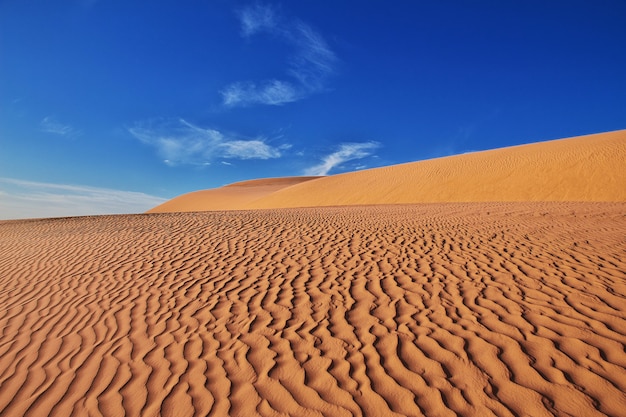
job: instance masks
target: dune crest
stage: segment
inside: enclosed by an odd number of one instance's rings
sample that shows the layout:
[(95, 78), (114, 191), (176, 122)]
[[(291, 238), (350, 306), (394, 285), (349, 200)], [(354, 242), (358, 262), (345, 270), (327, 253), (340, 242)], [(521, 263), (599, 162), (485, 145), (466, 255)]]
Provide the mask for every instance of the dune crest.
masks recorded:
[[(413, 203), (503, 201), (626, 201), (626, 130), (503, 148), (322, 177), (314, 181), (292, 182), (289, 187), (265, 188), (260, 194), (251, 190), (249, 198), (245, 189), (238, 190), (238, 199), (232, 198), (223, 188), (204, 191), (175, 199), (160, 206), (159, 211), (236, 210), (247, 209)], [(210, 196), (216, 199), (209, 201), (202, 196)]]
[(170, 200), (148, 211), (148, 213), (179, 212), (186, 212), (216, 210), (230, 210), (239, 209), (249, 205), (256, 200), (282, 189), (288, 187), (320, 177), (308, 177), (294, 177), (259, 179), (239, 182), (214, 189), (202, 190), (181, 195)]
[(331, 176), (270, 194), (248, 205), (249, 208), (304, 207), (367, 204), (392, 204), (434, 202), (523, 201), (626, 201), (626, 130), (615, 132), (537, 143), (460, 155)]

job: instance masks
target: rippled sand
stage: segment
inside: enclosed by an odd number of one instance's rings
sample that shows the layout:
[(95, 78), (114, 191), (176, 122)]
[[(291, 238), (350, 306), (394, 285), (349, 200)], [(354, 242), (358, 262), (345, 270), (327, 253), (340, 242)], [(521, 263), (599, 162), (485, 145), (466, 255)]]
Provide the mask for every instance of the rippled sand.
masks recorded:
[(462, 416), (625, 415), (626, 399), (626, 203), (475, 203), (348, 207), (111, 216), (0, 222), (0, 416), (15, 416), (295, 415), (300, 416), (399, 415)]

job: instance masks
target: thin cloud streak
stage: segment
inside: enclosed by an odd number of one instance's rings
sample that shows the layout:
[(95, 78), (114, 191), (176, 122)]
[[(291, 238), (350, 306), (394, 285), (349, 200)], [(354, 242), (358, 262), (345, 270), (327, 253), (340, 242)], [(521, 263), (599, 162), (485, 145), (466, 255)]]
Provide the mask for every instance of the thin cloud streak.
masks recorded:
[(166, 201), (166, 199), (142, 193), (86, 186), (37, 182), (0, 177), (0, 219), (16, 219), (58, 217), (109, 214), (124, 214), (141, 213)]
[(292, 80), (271, 79), (258, 82), (248, 81), (240, 81), (232, 83), (221, 90), (223, 105), (227, 107), (243, 107), (256, 104), (272, 105), (276, 106), (300, 100), (310, 95), (324, 90), (328, 79), (334, 72), (337, 59), (334, 53), (328, 46), (322, 36), (305, 23), (295, 19), (289, 21), (279, 18), (272, 6), (256, 5), (242, 9), (238, 15), (240, 20), (242, 36), (247, 37), (264, 32), (272, 34), (282, 41), (292, 45), (297, 52), (289, 59), (285, 72)]
[(285, 149), (286, 147), (275, 148), (268, 145), (260, 140), (234, 140), (232, 141), (221, 143), (222, 154), (224, 158), (241, 159), (243, 160), (248, 159), (271, 159), (281, 157), (281, 149)]
[(269, 145), (264, 138), (260, 137), (252, 139), (240, 138), (229, 136), (217, 130), (202, 128), (192, 124), (182, 119), (175, 121), (166, 121), (153, 126), (146, 127), (142, 124), (138, 124), (128, 130), (132, 135), (143, 143), (155, 148), (166, 164), (173, 166), (181, 164), (198, 165), (208, 165), (213, 161), (220, 158), (245, 160), (252, 159), (259, 159), (263, 160), (281, 157), (284, 150), (291, 146), (287, 144), (276, 147)]
[(277, 17), (275, 11), (270, 7), (257, 4), (243, 9), (237, 14), (240, 20), (242, 36), (247, 37), (263, 31), (270, 31), (275, 29), (277, 24)]
[(321, 163), (305, 170), (303, 175), (310, 176), (321, 176), (328, 175), (330, 171), (341, 165), (342, 163), (357, 159), (361, 159), (370, 156), (374, 150), (380, 147), (380, 144), (376, 142), (365, 142), (363, 143), (349, 143), (341, 145), (338, 150), (324, 157)]
[(230, 107), (247, 105), (252, 104), (280, 105), (296, 101), (300, 99), (301, 95), (297, 87), (287, 81), (274, 80), (264, 81), (261, 85), (250, 82), (238, 82), (230, 85), (221, 91), (224, 105)]
[(298, 53), (291, 61), (291, 66), (288, 71), (292, 76), (300, 81), (301, 85), (311, 92), (315, 92), (322, 89), (327, 77), (333, 73), (336, 60), (335, 54), (330, 49), (322, 37), (310, 27), (302, 22), (297, 22), (291, 34), (293, 41), (298, 46)]
[(40, 123), (40, 127), (43, 132), (54, 134), (62, 136), (75, 136), (80, 133), (71, 126), (67, 124), (59, 123), (55, 118), (51, 116), (46, 116)]

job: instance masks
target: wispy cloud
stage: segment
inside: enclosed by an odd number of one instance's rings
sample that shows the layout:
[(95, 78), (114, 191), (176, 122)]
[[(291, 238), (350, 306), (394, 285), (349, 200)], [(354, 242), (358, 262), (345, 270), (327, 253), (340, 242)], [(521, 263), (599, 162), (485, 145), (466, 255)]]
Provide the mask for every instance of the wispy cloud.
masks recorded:
[(81, 133), (70, 125), (61, 123), (51, 116), (47, 116), (40, 122), (40, 126), (41, 130), (45, 132), (67, 137), (79, 135), (77, 134)]
[(0, 177), (0, 219), (9, 219), (74, 216), (86, 215), (140, 213), (166, 201), (165, 199), (143, 193), (85, 186), (36, 182)]
[(319, 176), (326, 175), (335, 168), (348, 161), (364, 158), (371, 155), (374, 150), (380, 147), (380, 144), (376, 142), (364, 142), (362, 143), (347, 143), (340, 146), (338, 150), (324, 157), (321, 163), (305, 170), (304, 175), (311, 176)]
[(223, 104), (230, 107), (247, 105), (252, 104), (280, 105), (299, 100), (303, 94), (298, 87), (287, 81), (273, 80), (269, 80), (258, 84), (251, 82), (237, 82), (228, 86), (221, 91)]
[(219, 158), (244, 160), (251, 159), (270, 159), (280, 157), (285, 149), (289, 149), (290, 145), (284, 144), (276, 147), (266, 143), (267, 138), (259, 137), (253, 139), (236, 137), (225, 134), (215, 129), (201, 128), (182, 119), (166, 121), (155, 124), (139, 124), (129, 129), (130, 133), (143, 143), (155, 148), (166, 164), (173, 165), (183, 164), (206, 165)]
[(281, 157), (281, 150), (286, 148), (285, 146), (278, 148), (274, 148), (260, 140), (234, 140), (225, 142), (220, 145), (224, 158), (243, 159), (269, 159)]
[(242, 35), (246, 37), (262, 31), (272, 31), (276, 29), (278, 23), (277, 19), (277, 15), (273, 8), (259, 4), (255, 4), (239, 11), (238, 15), (241, 25)]
[(328, 46), (322, 36), (305, 23), (296, 19), (283, 19), (271, 6), (259, 4), (242, 9), (238, 14), (241, 25), (241, 32), (244, 37), (249, 37), (259, 33), (269, 33), (295, 47), (295, 54), (288, 59), (285, 73), (290, 79), (273, 79), (256, 82), (250, 81), (232, 83), (221, 90), (223, 104), (228, 107), (245, 106), (254, 104), (281, 105), (299, 100), (324, 89), (329, 76), (333, 74), (337, 60), (335, 54)]
[(298, 49), (298, 53), (291, 59), (291, 65), (288, 72), (294, 77), (299, 80), (302, 86), (311, 92), (315, 92), (323, 89), (323, 85), (326, 81), (327, 77), (333, 73), (336, 62), (335, 54), (331, 51), (322, 36), (304, 23), (296, 21), (289, 35)]

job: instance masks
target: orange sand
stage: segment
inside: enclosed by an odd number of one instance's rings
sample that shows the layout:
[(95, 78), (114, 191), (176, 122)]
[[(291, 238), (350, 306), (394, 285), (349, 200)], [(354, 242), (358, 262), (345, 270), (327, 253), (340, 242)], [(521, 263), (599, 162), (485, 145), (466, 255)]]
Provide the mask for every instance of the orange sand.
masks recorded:
[[(11, 221), (0, 222), (0, 416), (421, 416), (625, 416), (626, 404), (626, 131), (451, 157), (316, 179), (304, 178), (260, 180), (184, 195), (152, 210), (170, 213)], [(236, 210), (247, 207), (268, 207), (272, 210)], [(312, 208), (277, 208), (308, 205)], [(530, 200), (580, 200), (575, 202)]]
[(275, 178), (252, 180), (236, 183), (215, 189), (203, 190), (182, 195), (166, 202), (148, 211), (148, 213), (175, 212), (186, 212), (216, 210), (228, 210), (234, 207), (243, 207), (257, 200), (281, 189), (310, 180), (315, 179), (320, 177), (288, 177), (286, 178)]
[[(246, 199), (235, 200), (222, 193), (224, 189), (210, 190), (177, 197), (174, 209), (169, 211), (169, 202), (152, 210), (156, 212), (180, 211), (181, 207), (192, 207), (194, 212), (200, 210), (336, 206), (342, 205), (395, 204), (432, 202), (527, 201), (626, 201), (626, 130), (618, 131), (460, 155), (330, 176), (250, 196)], [(209, 201), (197, 198), (212, 192), (216, 199)]]
[(84, 416), (88, 415), (241, 416), (267, 415), (474, 416), (624, 415), (626, 403), (626, 203), (465, 203), (111, 216), (0, 222), (0, 416)]

